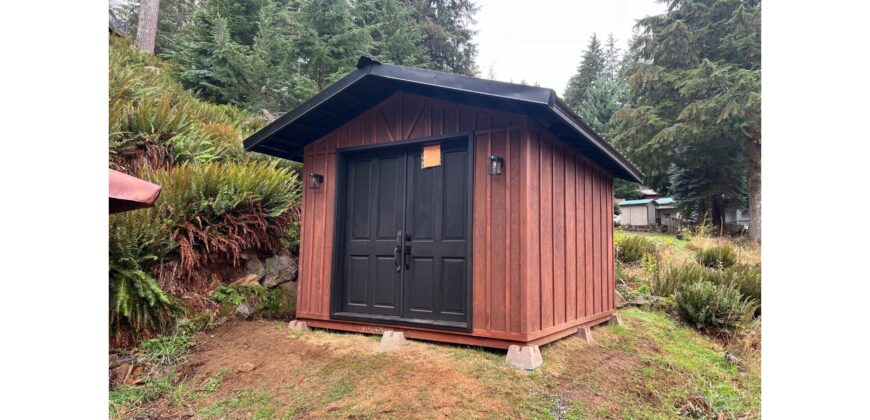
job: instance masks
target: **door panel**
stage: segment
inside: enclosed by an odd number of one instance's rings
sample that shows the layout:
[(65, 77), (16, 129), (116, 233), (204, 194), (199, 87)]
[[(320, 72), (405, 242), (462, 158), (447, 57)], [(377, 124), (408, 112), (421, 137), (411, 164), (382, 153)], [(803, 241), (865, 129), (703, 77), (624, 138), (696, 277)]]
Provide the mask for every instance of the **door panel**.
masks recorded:
[(408, 158), (407, 175), (408, 179), (407, 204), (410, 209), (406, 218), (406, 248), (410, 247), (406, 268), (403, 318), (460, 322), (467, 320), (467, 271), (465, 266), (468, 252), (467, 241), (468, 151), (465, 142), (442, 143), (442, 166), (422, 169), (420, 149)]
[(346, 292), (341, 303), (341, 311), (383, 315), (400, 315), (400, 305), (402, 273), (396, 270), (394, 259), (397, 232), (401, 231), (403, 220), (405, 154), (398, 151), (383, 153), (362, 155), (348, 161), (346, 185), (345, 230), (348, 234), (344, 244), (344, 268), (342, 278), (342, 290)]
[(339, 250), (341, 302), (337, 310), (342, 313), (369, 314), (381, 319), (432, 325), (439, 322), (455, 327), (467, 326), (469, 316), (469, 205), (469, 153), (466, 141), (442, 142), (442, 165), (424, 169), (421, 165), (422, 145), (416, 145), (382, 149), (348, 155), (344, 167), (343, 212), (339, 221), (343, 237)]

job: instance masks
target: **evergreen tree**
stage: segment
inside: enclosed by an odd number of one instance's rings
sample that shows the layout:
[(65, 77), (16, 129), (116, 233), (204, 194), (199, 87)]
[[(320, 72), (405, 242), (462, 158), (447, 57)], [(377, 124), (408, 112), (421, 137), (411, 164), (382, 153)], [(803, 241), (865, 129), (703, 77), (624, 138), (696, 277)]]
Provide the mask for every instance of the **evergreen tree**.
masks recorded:
[(672, 191), (679, 200), (696, 203), (700, 214), (709, 212), (715, 224), (721, 222), (715, 215), (747, 198), (741, 186), (746, 185), (751, 218), (750, 235), (760, 241), (760, 3), (754, 0), (671, 0), (666, 14), (644, 18), (638, 24), (641, 30), (631, 48), (638, 59), (628, 71), (627, 106), (614, 115), (615, 143), (640, 165), (652, 187), (663, 192)]
[[(196, 12), (197, 0), (161, 0), (159, 6), (156, 43), (154, 51), (156, 55), (167, 51), (175, 37), (188, 29)], [(139, 0), (133, 0), (119, 2), (113, 7), (118, 17), (127, 21), (130, 33), (135, 33), (138, 26)]]
[[(172, 38), (171, 47), (161, 55), (175, 61), (180, 79), (186, 87), (195, 90), (211, 101), (235, 104), (254, 111), (267, 110), (277, 112), (289, 110), (352, 69), (361, 55), (369, 55), (383, 62), (464, 73), (474, 73), (474, 47), (468, 27), (475, 7), (467, 0), (442, 1), (362, 0), (257, 0), (249, 3), (239, 0), (204, 0), (185, 29)], [(434, 32), (443, 35), (444, 44), (432, 40)], [(163, 0), (168, 1), (196, 1), (192, 0)]]
[(255, 38), (258, 32), (259, 19), (261, 10), (266, 4), (266, 0), (207, 0), (209, 6), (213, 12), (227, 20), (227, 29), (234, 42), (247, 46), (252, 46)]
[(292, 36), (292, 44), (299, 55), (300, 71), (315, 83), (319, 90), (351, 70), (360, 56), (368, 54), (372, 40), (368, 31), (354, 23), (349, 4), (346, 0), (303, 0), (300, 4), (300, 8), (294, 19), (299, 23), (299, 33)]
[(473, 17), (478, 9), (471, 0), (407, 0), (415, 5), (415, 10), (412, 17), (423, 32), (423, 44), (426, 49), (431, 69), (440, 71), (473, 76), (477, 74), (478, 70), (475, 60), (477, 55), (477, 47), (472, 38), (476, 32), (470, 28), (475, 22)]
[(427, 68), (432, 65), (423, 42), (423, 32), (421, 28), (413, 19), (414, 9), (408, 3), (397, 0), (358, 0), (354, 8), (357, 24), (367, 30), (372, 40), (369, 54), (380, 62)]
[(576, 112), (598, 133), (606, 137), (609, 135), (611, 129), (610, 124), (610, 120), (613, 114), (621, 108), (624, 96), (623, 87), (617, 79), (609, 77), (605, 75), (598, 78), (590, 89), (586, 93), (585, 98), (577, 107)]
[(608, 36), (605, 48), (603, 52), (604, 56), (604, 70), (603, 74), (610, 80), (615, 80), (619, 78), (622, 64), (621, 50), (616, 45), (616, 40), (611, 32)]
[(606, 62), (604, 53), (596, 34), (593, 34), (586, 49), (582, 55), (581, 63), (576, 73), (569, 81), (564, 94), (564, 100), (572, 109), (577, 110), (585, 99), (589, 91), (593, 86), (596, 80), (600, 78), (605, 70)]

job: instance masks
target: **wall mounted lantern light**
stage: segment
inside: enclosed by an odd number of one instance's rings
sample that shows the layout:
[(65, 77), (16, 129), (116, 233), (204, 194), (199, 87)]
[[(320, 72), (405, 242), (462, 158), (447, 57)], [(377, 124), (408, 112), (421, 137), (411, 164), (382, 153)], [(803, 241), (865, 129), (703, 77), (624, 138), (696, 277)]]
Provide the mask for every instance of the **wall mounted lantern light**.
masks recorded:
[(312, 172), (309, 176), (309, 188), (314, 189), (320, 189), (323, 182), (323, 175), (317, 174)]
[(497, 156), (489, 156), (489, 175), (501, 175), (504, 167), (504, 158)]

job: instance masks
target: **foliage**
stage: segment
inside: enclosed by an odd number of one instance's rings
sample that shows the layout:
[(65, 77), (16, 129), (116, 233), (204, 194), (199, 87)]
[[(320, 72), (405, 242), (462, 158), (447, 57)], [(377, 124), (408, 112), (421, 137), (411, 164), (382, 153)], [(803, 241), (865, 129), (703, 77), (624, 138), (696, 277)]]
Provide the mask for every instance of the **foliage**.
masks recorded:
[(239, 288), (227, 285), (220, 285), (212, 295), (212, 299), (219, 303), (225, 304), (238, 305), (244, 301), (244, 297)]
[(110, 334), (113, 345), (127, 345), (158, 332), (166, 332), (188, 308), (198, 309), (209, 301), (202, 291), (208, 286), (206, 264), (238, 265), (241, 252), (278, 251), (299, 213), (299, 184), (296, 168), (283, 162), (243, 154), (241, 139), (263, 125), (263, 121), (233, 106), (211, 104), (195, 97), (174, 80), (168, 66), (155, 57), (140, 53), (125, 39), (113, 39), (110, 44), (109, 129), (110, 166), (161, 185), (161, 195), (155, 208), (111, 215), (109, 227), (109, 246)]
[(737, 253), (733, 246), (725, 244), (721, 244), (698, 250), (696, 254), (696, 259), (698, 263), (710, 268), (716, 268), (721, 269), (733, 266), (737, 261)]
[(576, 74), (570, 78), (563, 95), (565, 101), (571, 108), (576, 110), (585, 99), (595, 83), (604, 72), (606, 61), (600, 42), (596, 34), (592, 34), (586, 49), (582, 54), (581, 63), (578, 67)]
[(236, 0), (206, 0), (199, 6), (188, 29), (177, 36), (163, 56), (177, 63), (177, 76), (187, 88), (194, 90), (210, 101), (233, 104), (259, 113), (261, 109), (287, 111), (351, 70), (361, 55), (372, 56), (379, 61), (474, 75), (476, 48), (471, 40), (473, 17), (476, 7), (468, 0), (433, 1), (365, 0), (350, 2), (342, 0), (260, 0), (252, 2), (240, 2)]
[(674, 295), (681, 287), (703, 281), (707, 278), (707, 270), (696, 264), (691, 264), (668, 265), (654, 280), (652, 287), (653, 292), (658, 296), (666, 297)]
[(110, 336), (116, 343), (127, 343), (148, 331), (163, 330), (172, 325), (174, 318), (181, 310), (175, 299), (162, 290), (157, 281), (148, 271), (148, 267), (166, 256), (172, 250), (172, 245), (168, 238), (169, 226), (165, 221), (148, 212), (140, 212), (119, 213), (110, 217), (109, 234), (109, 310)]
[(717, 332), (733, 332), (745, 322), (751, 318), (755, 311), (755, 303), (748, 299), (744, 299), (738, 290), (729, 285), (719, 285), (706, 281), (700, 281), (679, 287), (676, 293), (676, 301), (679, 313), (686, 321), (701, 329)]
[(169, 292), (185, 296), (187, 302), (196, 307), (209, 304), (203, 293), (210, 286), (204, 268), (211, 264), (240, 265), (242, 253), (252, 251), (276, 253), (282, 249), (282, 238), (287, 234), (290, 224), (298, 218), (300, 202), (299, 181), (296, 173), (274, 161), (239, 162), (197, 164), (191, 163), (179, 165), (170, 170), (162, 169), (142, 173), (141, 177), (162, 186), (160, 201), (154, 209), (139, 212), (153, 212), (170, 226), (168, 237), (174, 246), (165, 263), (160, 267), (161, 283)]
[(655, 253), (656, 247), (654, 243), (645, 237), (641, 236), (628, 236), (626, 237), (618, 238), (616, 242), (616, 259), (624, 263), (628, 264), (640, 261), (645, 254), (650, 254)]
[(295, 296), (289, 296), (283, 292), (280, 288), (271, 289), (258, 285), (248, 285), (240, 286), (220, 285), (212, 295), (212, 299), (219, 303), (234, 307), (244, 302), (250, 305), (268, 318), (284, 317), (286, 315), (295, 313)]
[(110, 167), (130, 173), (136, 172), (145, 166), (170, 168), (174, 163), (189, 162), (239, 161), (245, 158), (241, 146), (241, 140), (263, 125), (262, 121), (231, 106), (217, 105), (202, 101), (183, 89), (169, 73), (170, 68), (158, 59), (139, 52), (128, 40), (112, 39), (109, 52), (109, 137)]
[(139, 347), (142, 351), (140, 358), (147, 362), (165, 366), (173, 365), (178, 363), (183, 360), (188, 349), (195, 345), (187, 333), (175, 333), (177, 334), (159, 336), (152, 339), (144, 340), (139, 343)]
[(721, 285), (729, 285), (736, 288), (744, 298), (751, 300), (758, 305), (755, 315), (760, 315), (761, 311), (761, 271), (759, 267), (748, 265), (737, 265), (723, 270), (709, 270), (707, 277), (711, 282)]
[[(665, 14), (646, 17), (638, 22), (639, 32), (632, 45), (627, 66), (626, 106), (614, 114), (611, 120), (614, 144), (639, 165), (648, 184), (658, 191), (672, 195), (687, 207), (692, 207), (703, 215), (710, 209), (713, 224), (720, 224), (722, 211), (745, 201), (747, 172), (757, 167), (759, 154), (749, 152), (760, 147), (760, 2), (753, 0), (715, 2), (708, 0), (682, 0), (671, 2)], [(748, 185), (750, 190), (758, 186)]]
[[(155, 52), (159, 53), (166, 50), (175, 37), (188, 30), (197, 6), (197, 0), (160, 0), (158, 17), (157, 34)], [(114, 9), (118, 18), (128, 21), (128, 34), (136, 34), (138, 23), (139, 0), (120, 0), (110, 2), (110, 8)]]

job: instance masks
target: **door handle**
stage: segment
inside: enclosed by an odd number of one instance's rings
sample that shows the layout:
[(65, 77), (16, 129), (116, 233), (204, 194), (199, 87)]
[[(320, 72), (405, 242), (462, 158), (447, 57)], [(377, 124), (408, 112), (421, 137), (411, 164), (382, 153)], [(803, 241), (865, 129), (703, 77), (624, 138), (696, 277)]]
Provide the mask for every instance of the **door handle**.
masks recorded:
[(404, 254), (404, 265), (406, 270), (410, 270), (410, 267), (408, 261), (411, 255), (411, 245), (407, 244), (411, 241), (411, 235), (407, 234), (405, 238), (405, 243), (403, 252)]
[(394, 263), (396, 272), (401, 272), (402, 266), (401, 262), (402, 254), (401, 252), (402, 248), (402, 232), (401, 230), (397, 232), (396, 241), (396, 245), (394, 249)]

